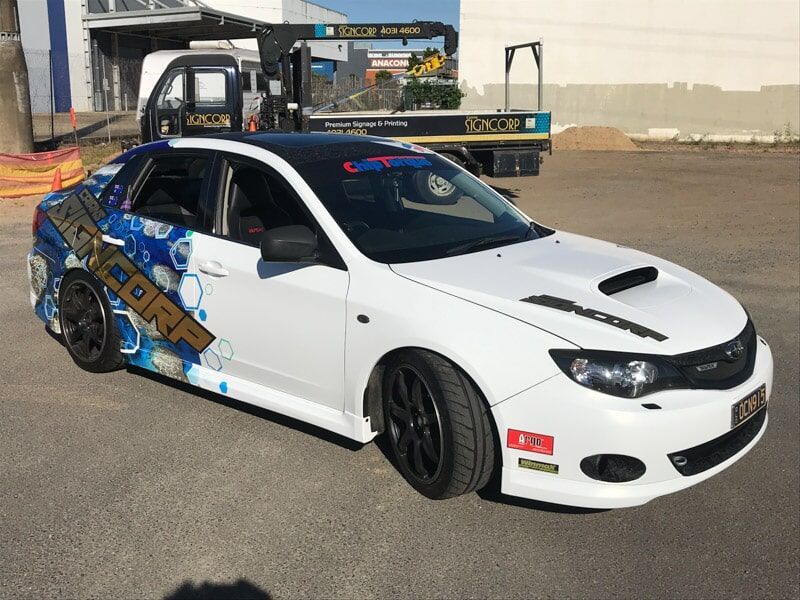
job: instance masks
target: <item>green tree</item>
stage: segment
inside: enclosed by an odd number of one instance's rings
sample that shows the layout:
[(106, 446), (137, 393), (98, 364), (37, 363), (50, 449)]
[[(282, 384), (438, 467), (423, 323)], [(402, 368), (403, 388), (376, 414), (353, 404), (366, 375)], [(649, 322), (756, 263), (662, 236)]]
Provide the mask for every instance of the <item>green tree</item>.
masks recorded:
[(456, 84), (438, 84), (428, 81), (421, 81), (413, 78), (408, 80), (404, 90), (404, 104), (407, 109), (414, 109), (426, 104), (430, 104), (437, 109), (458, 109), (462, 99), (465, 95)]

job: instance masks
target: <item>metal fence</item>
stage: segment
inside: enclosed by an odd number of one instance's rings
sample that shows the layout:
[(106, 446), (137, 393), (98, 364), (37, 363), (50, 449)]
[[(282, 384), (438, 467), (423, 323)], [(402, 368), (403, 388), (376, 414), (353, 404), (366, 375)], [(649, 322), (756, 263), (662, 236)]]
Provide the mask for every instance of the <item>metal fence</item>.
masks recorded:
[[(87, 92), (86, 88), (77, 89), (70, 84), (69, 66), (84, 65), (84, 54), (55, 56), (48, 50), (24, 50), (28, 73), (34, 138), (38, 143), (69, 141), (74, 137), (68, 108), (74, 106), (76, 99), (84, 97)], [(77, 113), (77, 131), (79, 139), (127, 138), (138, 134), (138, 128), (135, 121), (136, 91), (131, 89), (138, 80), (142, 61), (134, 59), (119, 60), (116, 67), (109, 68), (106, 79), (109, 89), (103, 89), (103, 80), (96, 82), (92, 102), (94, 111)]]
[(388, 111), (401, 110), (403, 86), (399, 82), (391, 81), (378, 86), (365, 88), (365, 83), (359, 78), (349, 78), (334, 82), (325, 79), (321, 77), (314, 77), (312, 81), (312, 94), (314, 107), (325, 107), (324, 112)]

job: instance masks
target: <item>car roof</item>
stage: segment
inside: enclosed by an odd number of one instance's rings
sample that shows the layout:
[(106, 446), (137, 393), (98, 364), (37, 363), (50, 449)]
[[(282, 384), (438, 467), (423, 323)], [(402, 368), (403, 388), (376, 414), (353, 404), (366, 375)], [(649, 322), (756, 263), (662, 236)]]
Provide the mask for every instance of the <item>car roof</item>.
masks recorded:
[[(412, 144), (381, 137), (326, 133), (242, 132), (219, 133), (179, 138), (180, 145), (175, 148), (191, 148), (193, 140), (211, 139), (232, 141), (264, 149), (295, 165), (318, 162), (330, 159), (347, 158), (390, 153), (394, 155), (416, 153), (426, 151)], [(118, 158), (113, 162), (125, 162), (136, 154), (165, 149), (171, 145), (167, 139), (135, 147)], [(389, 149), (386, 145), (394, 147)]]

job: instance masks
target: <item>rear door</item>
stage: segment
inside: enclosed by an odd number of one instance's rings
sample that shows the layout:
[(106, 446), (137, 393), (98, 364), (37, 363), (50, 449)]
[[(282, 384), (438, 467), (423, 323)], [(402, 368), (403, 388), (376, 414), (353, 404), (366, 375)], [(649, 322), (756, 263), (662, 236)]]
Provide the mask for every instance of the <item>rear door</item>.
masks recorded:
[(122, 352), (128, 354), (132, 364), (147, 368), (173, 378), (186, 380), (194, 365), (199, 365), (201, 352), (216, 338), (197, 318), (201, 294), (193, 253), (193, 235), (209, 228), (207, 185), (213, 154), (205, 151), (171, 151), (137, 157), (136, 162), (123, 170), (110, 183), (100, 198), (108, 213), (103, 241), (106, 245), (95, 273), (106, 284), (107, 292), (123, 341)]

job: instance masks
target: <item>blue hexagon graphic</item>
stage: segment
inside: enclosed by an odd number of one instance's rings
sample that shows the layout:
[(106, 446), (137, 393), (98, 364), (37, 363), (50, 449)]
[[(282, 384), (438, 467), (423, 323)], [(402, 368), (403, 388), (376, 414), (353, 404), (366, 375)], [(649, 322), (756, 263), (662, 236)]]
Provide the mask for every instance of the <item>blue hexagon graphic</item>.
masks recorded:
[(142, 218), (139, 216), (134, 216), (131, 221), (131, 226), (130, 224), (131, 229), (136, 231), (142, 229), (144, 225)]
[(141, 337), (140, 333), (132, 321), (127, 311), (112, 310), (118, 320), (117, 327), (122, 338), (120, 352), (126, 354), (131, 354), (136, 352), (140, 348)]
[(185, 270), (188, 266), (192, 250), (192, 242), (190, 238), (185, 237), (177, 240), (170, 249), (170, 255), (176, 269)]
[(150, 254), (149, 251), (145, 250), (144, 250), (142, 255), (144, 263), (145, 262), (149, 262), (150, 258)]
[(115, 222), (117, 220), (118, 216), (117, 214), (111, 214), (108, 218), (108, 223), (111, 224)]
[(56, 292), (59, 290), (61, 281), (62, 278), (58, 277), (59, 278), (55, 278), (53, 282), (53, 287)]
[(178, 289), (178, 293), (185, 309), (190, 310), (196, 310), (199, 306), (201, 302), (203, 294), (203, 290), (199, 278), (196, 274), (182, 274)]
[(132, 258), (135, 255), (137, 246), (135, 237), (130, 233), (125, 239), (124, 250), (125, 254)]
[(168, 291), (170, 287), (170, 280), (169, 276), (165, 270), (160, 270), (156, 272), (154, 268), (154, 282), (164, 291)]
[(231, 344), (229, 340), (225, 339), (221, 339), (218, 343), (218, 347), (220, 354), (224, 359), (229, 360), (233, 359), (234, 352)]
[(119, 306), (121, 302), (120, 298), (112, 291), (106, 287), (105, 290), (110, 304), (114, 307)]
[(172, 226), (165, 223), (160, 223), (156, 225), (154, 238), (159, 239), (166, 239), (172, 229)]
[(220, 357), (211, 349), (206, 349), (203, 353), (204, 359), (208, 367), (214, 370), (218, 371), (222, 369), (222, 363)]
[(186, 370), (186, 374), (187, 378), (191, 384), (196, 385), (199, 383), (199, 366), (196, 364), (191, 364), (188, 370)]
[(46, 295), (44, 305), (45, 315), (48, 320), (52, 320), (57, 310), (51, 295)]

